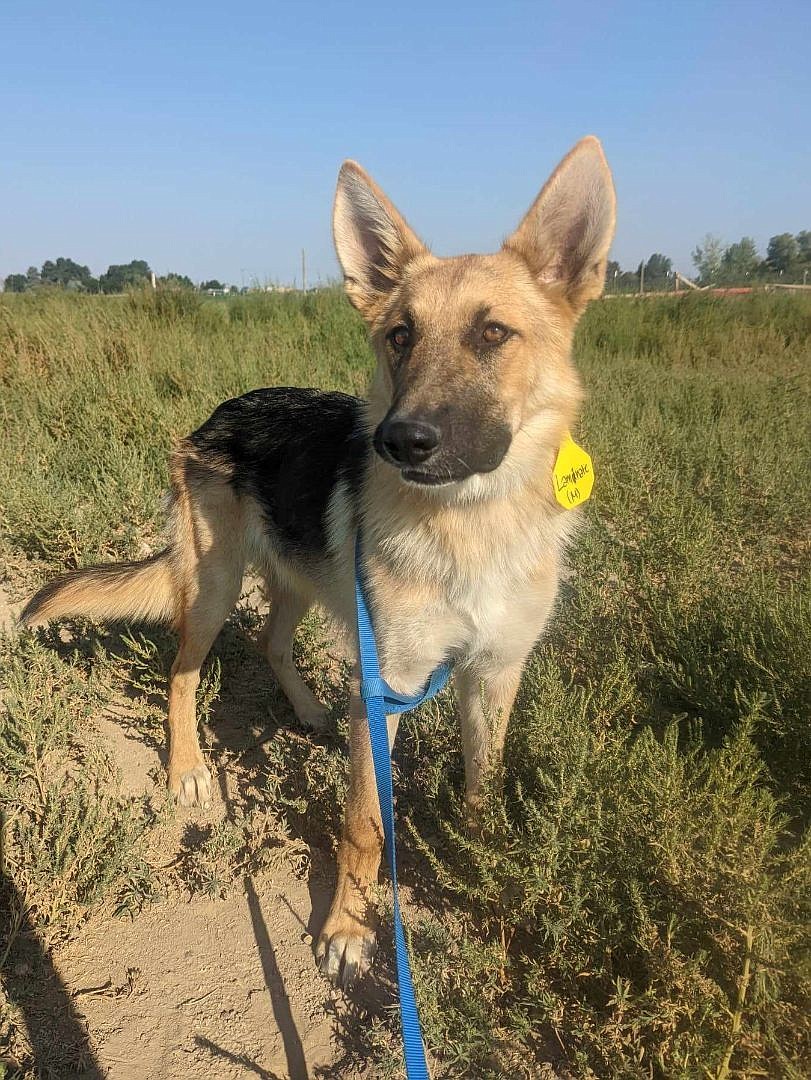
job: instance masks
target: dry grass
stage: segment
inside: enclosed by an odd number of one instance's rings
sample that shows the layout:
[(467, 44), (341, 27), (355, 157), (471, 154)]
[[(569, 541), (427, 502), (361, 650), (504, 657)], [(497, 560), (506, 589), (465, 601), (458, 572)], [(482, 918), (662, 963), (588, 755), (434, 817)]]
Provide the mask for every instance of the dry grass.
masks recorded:
[[(808, 1019), (809, 747), (808, 415), (811, 306), (807, 298), (755, 296), (744, 299), (615, 300), (591, 307), (578, 338), (577, 358), (590, 394), (580, 436), (597, 463), (597, 486), (554, 624), (529, 665), (508, 743), (506, 793), (491, 800), (481, 838), (472, 841), (461, 828), (461, 761), (450, 693), (406, 720), (398, 751), (404, 878), (432, 915), (413, 929), (416, 975), (427, 1035), (449, 1077), (539, 1076), (544, 1061), (575, 1077), (803, 1076), (811, 1055)], [(0, 553), (18, 590), (64, 567), (137, 553), (156, 538), (168, 445), (203, 420), (218, 401), (252, 387), (284, 382), (362, 391), (371, 362), (362, 327), (338, 293), (203, 302), (185, 293), (103, 298), (37, 295), (0, 299)], [(153, 886), (137, 855), (144, 814), (117, 796), (114, 776), (94, 757), (92, 771), (74, 768), (99, 750), (77, 736), (77, 721), (113, 690), (108, 646), (61, 661), (48, 642), (28, 637), (5, 640), (0, 735), (0, 800), (6, 815), (6, 859), (33, 925), (43, 935), (65, 933), (104, 903), (136, 910)], [(215, 832), (188, 866), (186, 886), (216, 892), (279, 835), (329, 848), (335, 839), (345, 775), (341, 674), (317, 675), (326, 643), (312, 620), (299, 638), (302, 663), (335, 699), (336, 738), (317, 744), (281, 727), (268, 746), (266, 770), (255, 778), (255, 816), (238, 830)], [(124, 646), (125, 670), (159, 699), (144, 721), (156, 725), (170, 641), (140, 637)], [(250, 661), (239, 632), (222, 638), (205, 692), (210, 703), (243, 683)], [(397, 1070), (382, 1025), (371, 1026), (367, 1047), (381, 1075)], [(232, 625), (250, 634), (256, 618), (246, 610)], [(82, 873), (69, 871), (79, 850)]]

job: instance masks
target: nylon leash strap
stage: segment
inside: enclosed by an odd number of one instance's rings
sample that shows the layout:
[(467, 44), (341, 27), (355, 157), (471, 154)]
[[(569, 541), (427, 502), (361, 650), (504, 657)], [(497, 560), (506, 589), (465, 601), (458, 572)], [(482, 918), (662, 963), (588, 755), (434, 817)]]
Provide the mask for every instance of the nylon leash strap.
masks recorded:
[(427, 1067), (399, 901), (397, 876), (392, 772), (386, 715), (405, 712), (430, 699), (446, 685), (451, 672), (451, 663), (442, 663), (432, 674), (424, 689), (418, 694), (409, 697), (396, 693), (381, 677), (376, 642), (364, 591), (360, 533), (358, 533), (355, 555), (355, 587), (361, 681), (360, 692), (367, 714), (375, 776), (393, 890), (394, 933), (405, 1065), (408, 1080), (430, 1080)]

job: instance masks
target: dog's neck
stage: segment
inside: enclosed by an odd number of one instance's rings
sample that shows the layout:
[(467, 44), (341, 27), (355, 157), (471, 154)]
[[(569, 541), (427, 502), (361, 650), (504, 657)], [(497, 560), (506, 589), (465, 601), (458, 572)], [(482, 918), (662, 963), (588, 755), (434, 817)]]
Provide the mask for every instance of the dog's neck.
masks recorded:
[[(537, 551), (559, 552), (570, 535), (577, 516), (559, 507), (554, 497), (552, 469), (562, 439), (570, 422), (561, 411), (538, 413), (526, 427), (519, 430), (502, 464), (491, 473), (473, 476), (464, 481), (437, 488), (421, 488), (403, 481), (397, 470), (372, 453), (361, 503), (361, 524), (368, 554), (380, 557), (390, 568), (403, 570), (405, 556), (416, 540), (444, 550), (451, 562), (459, 561), (470, 570), (516, 546)], [(409, 557), (408, 564), (418, 570)]]

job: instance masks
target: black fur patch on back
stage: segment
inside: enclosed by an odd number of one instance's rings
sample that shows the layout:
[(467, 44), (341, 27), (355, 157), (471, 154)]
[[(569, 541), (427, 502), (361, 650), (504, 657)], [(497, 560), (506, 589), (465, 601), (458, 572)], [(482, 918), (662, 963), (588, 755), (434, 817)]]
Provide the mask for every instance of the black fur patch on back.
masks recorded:
[(209, 419), (188, 438), (199, 452), (213, 452), (232, 466), (231, 483), (237, 492), (250, 495), (261, 505), (275, 539), (289, 555), (324, 555), (327, 541), (326, 513), (332, 491), (339, 480), (345, 480), (352, 496), (358, 493), (371, 446), (363, 421), (363, 401), (345, 394), (300, 388), (279, 387), (256, 390), (221, 404)]

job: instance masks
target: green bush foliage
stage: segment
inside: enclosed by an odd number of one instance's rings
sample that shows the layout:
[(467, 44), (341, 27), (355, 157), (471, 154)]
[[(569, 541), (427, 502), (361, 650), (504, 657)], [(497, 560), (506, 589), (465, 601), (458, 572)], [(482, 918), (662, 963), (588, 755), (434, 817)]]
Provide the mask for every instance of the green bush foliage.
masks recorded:
[[(597, 479), (552, 624), (528, 665), (508, 738), (505, 775), (496, 779), (476, 836), (463, 826), (461, 757), (451, 692), (404, 721), (396, 756), (404, 883), (410, 888), (417, 989), (438, 1075), (449, 1077), (651, 1077), (804, 1076), (811, 1056), (809, 1021), (809, 678), (808, 419), (810, 403), (811, 303), (808, 297), (758, 295), (742, 298), (611, 299), (591, 305), (576, 339), (576, 358), (589, 394), (578, 436), (595, 460)], [(221, 302), (149, 294), (114, 297), (35, 293), (0, 298), (0, 553), (18, 589), (60, 569), (138, 553), (158, 542), (167, 450), (224, 399), (256, 386), (288, 383), (363, 392), (372, 362), (362, 325), (336, 290), (302, 295), (248, 295)], [(131, 679), (158, 693), (172, 644), (132, 637), (117, 659), (96, 654), (66, 663), (31, 638), (5, 640), (5, 722), (0, 729), (0, 797), (15, 816), (6, 840), (38, 924), (48, 933), (69, 932), (83, 912), (137, 878), (137, 821), (116, 802), (114, 780), (102, 769), (76, 769), (76, 720), (93, 709), (95, 675), (128, 656)], [(308, 620), (298, 640), (301, 665), (333, 702), (338, 734), (316, 742), (280, 727), (270, 740), (251, 815), (208, 832), (178, 872), (185, 888), (217, 895), (283, 843), (335, 846), (345, 783), (345, 672), (334, 665), (324, 674), (330, 646), (316, 620)], [(227, 632), (215, 650), (224, 662), (204, 684), (205, 709), (244, 678), (249, 661), (238, 634)], [(398, 1069), (377, 1020), (369, 1024), (366, 1050), (383, 1076)], [(37, 767), (71, 782), (39, 788)], [(255, 631), (254, 611), (235, 618), (235, 630)], [(69, 871), (76, 851), (86, 852), (80, 875)]]

